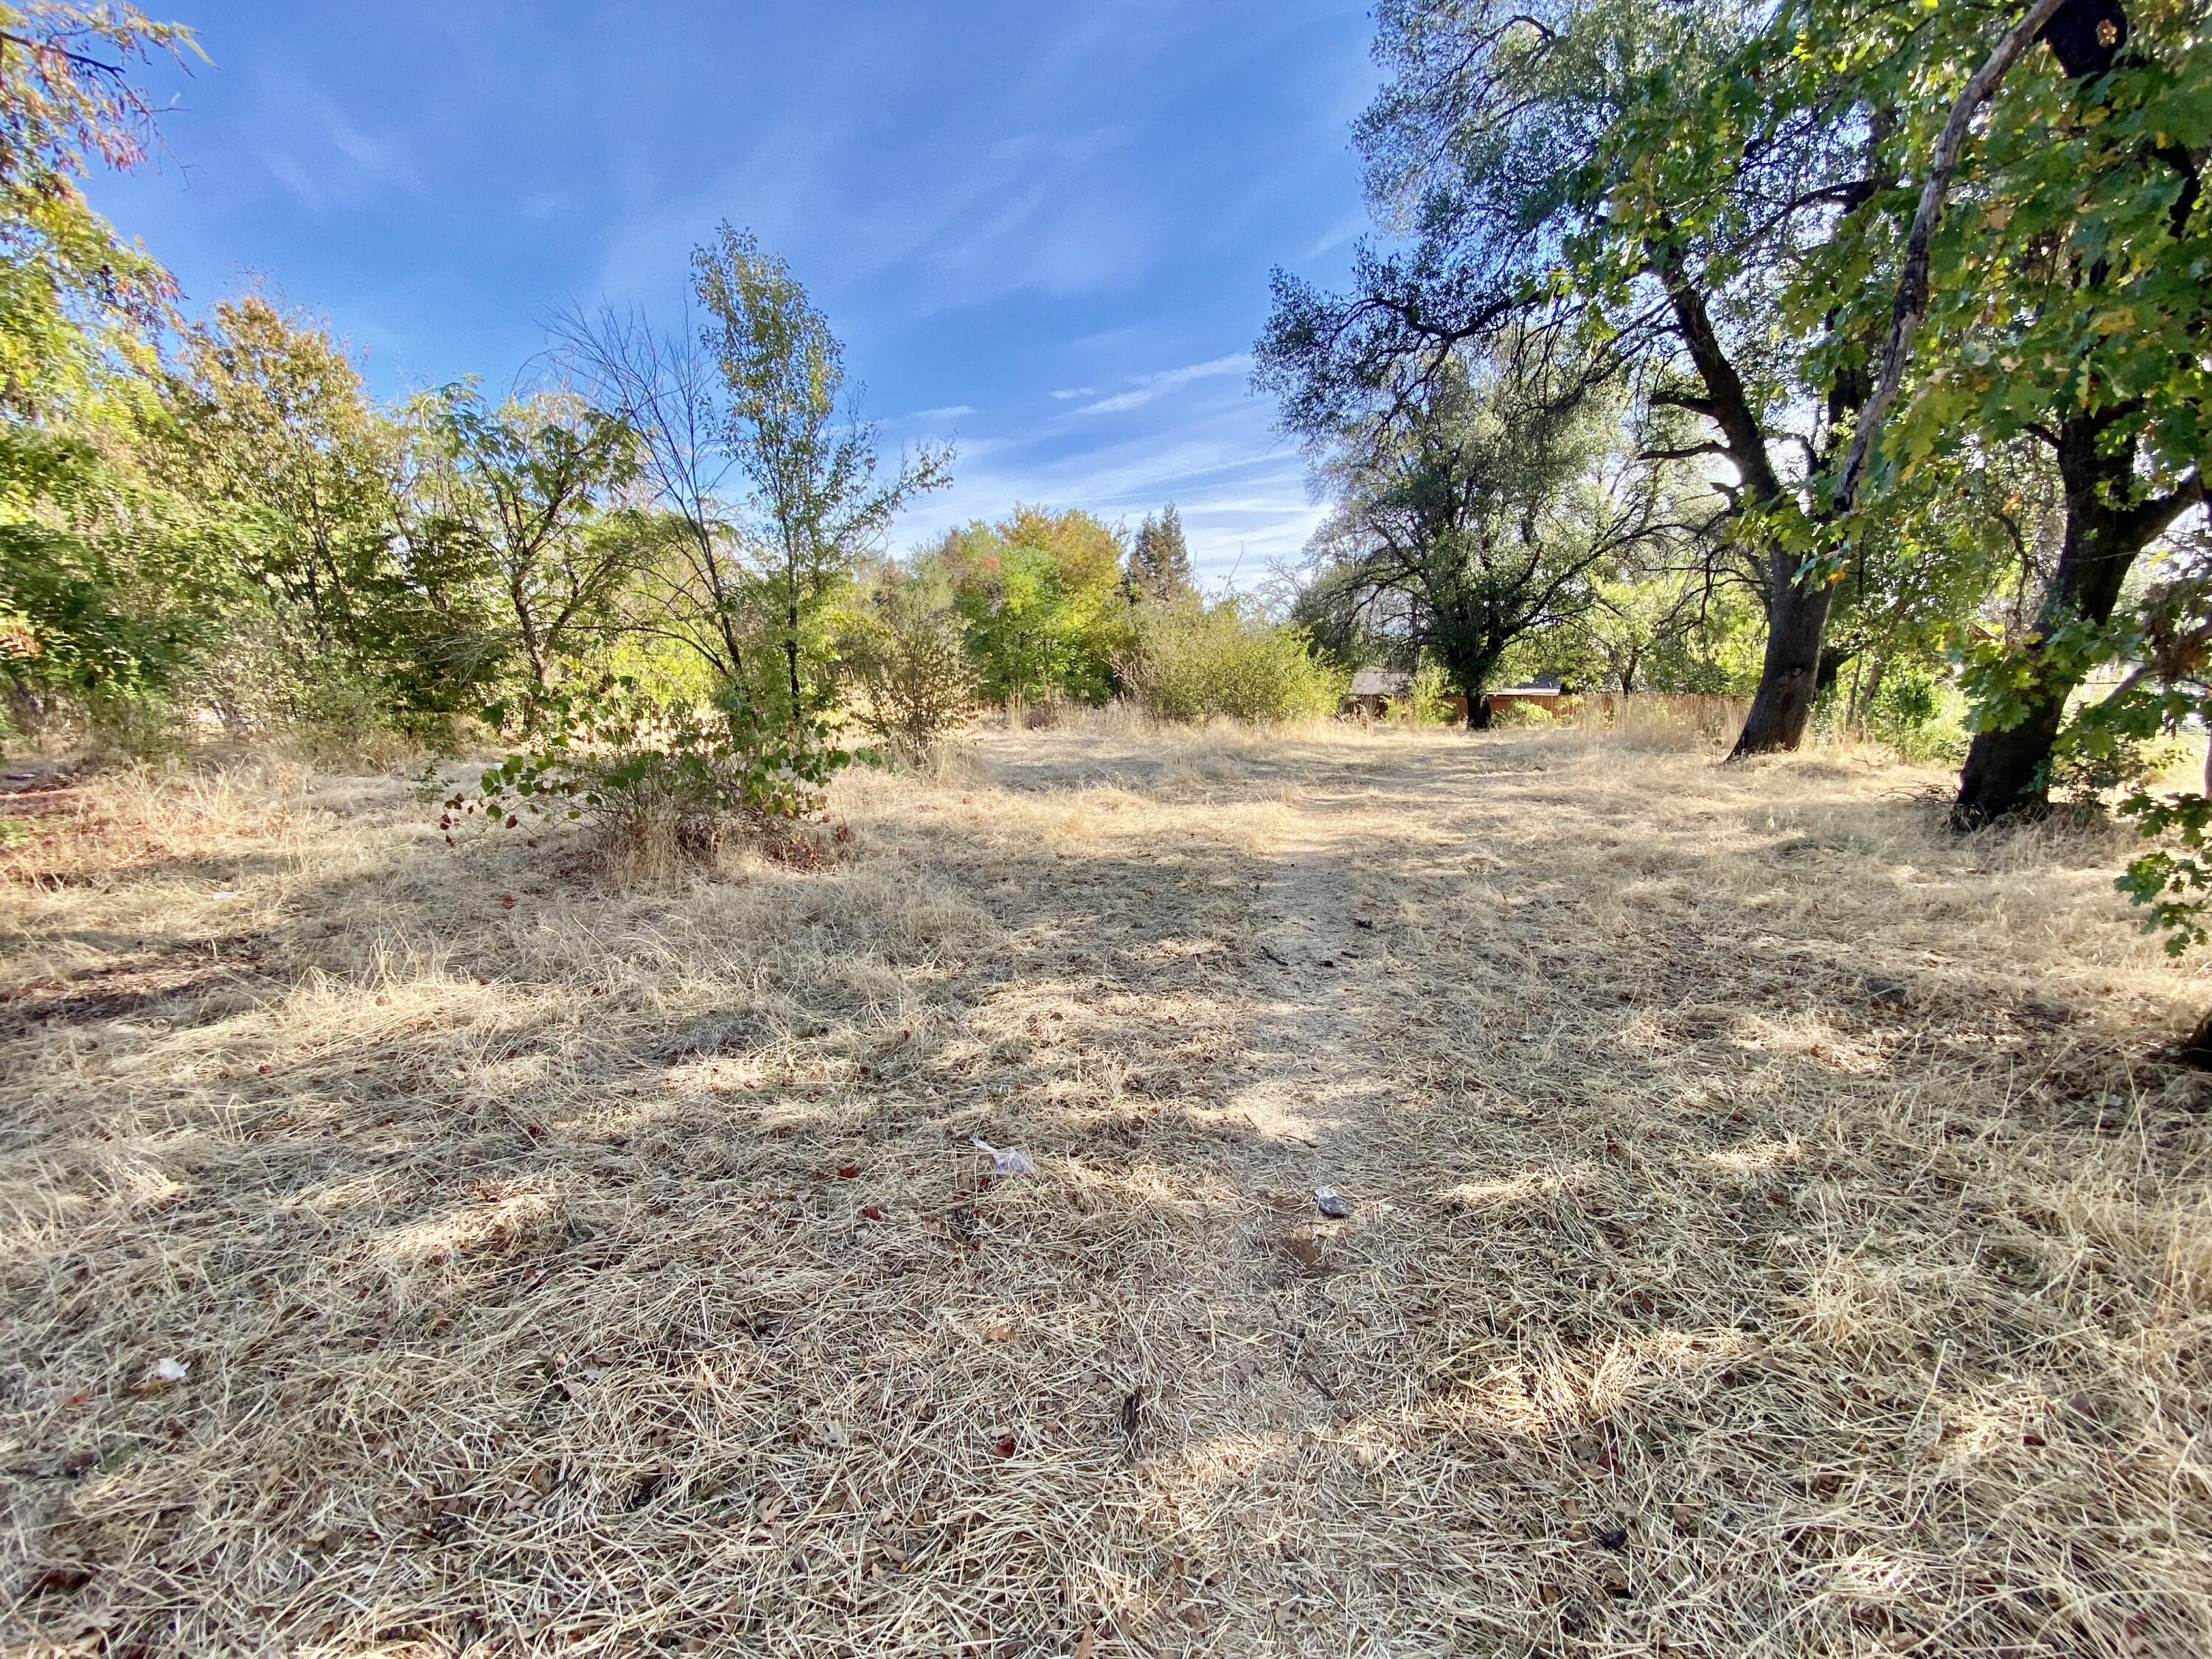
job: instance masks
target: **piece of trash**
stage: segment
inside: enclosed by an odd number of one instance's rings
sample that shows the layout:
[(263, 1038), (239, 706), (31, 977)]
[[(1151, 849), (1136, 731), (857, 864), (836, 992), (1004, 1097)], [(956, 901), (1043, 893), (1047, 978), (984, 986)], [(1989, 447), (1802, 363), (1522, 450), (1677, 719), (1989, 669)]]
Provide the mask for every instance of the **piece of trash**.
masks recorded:
[(1324, 1187), (1315, 1189), (1314, 1197), (1319, 1212), (1324, 1217), (1335, 1219), (1347, 1218), (1351, 1212), (1348, 1201), (1334, 1189)]
[(1019, 1148), (998, 1149), (980, 1138), (975, 1138), (972, 1145), (992, 1158), (998, 1174), (1012, 1176), (1032, 1175), (1036, 1173), (1035, 1166)]
[(169, 1357), (163, 1357), (156, 1360), (152, 1369), (153, 1380), (167, 1383), (179, 1382), (186, 1379), (189, 1370), (188, 1364)]
[(209, 896), (213, 900), (231, 900), (240, 896), (240, 893), (234, 890), (218, 890), (211, 892)]

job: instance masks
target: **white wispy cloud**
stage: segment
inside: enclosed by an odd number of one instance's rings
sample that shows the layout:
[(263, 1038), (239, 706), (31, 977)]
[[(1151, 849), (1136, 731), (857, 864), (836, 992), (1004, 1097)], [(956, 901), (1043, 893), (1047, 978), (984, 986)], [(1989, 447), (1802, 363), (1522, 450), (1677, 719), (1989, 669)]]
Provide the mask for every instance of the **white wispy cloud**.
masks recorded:
[(1114, 413), (1140, 407), (1168, 392), (1194, 381), (1220, 375), (1249, 372), (1252, 361), (1249, 353), (1238, 353), (1177, 368), (1134, 377), (1133, 388), (1085, 405), (1076, 412), (1086, 415)]
[(1346, 215), (1306, 248), (1303, 257), (1308, 260), (1316, 259), (1351, 240), (1370, 226), (1369, 216), (1364, 210)]
[(284, 136), (282, 143), (259, 146), (256, 157), (282, 187), (309, 211), (319, 215), (333, 208), (356, 208), (380, 193), (421, 191), (423, 183), (413, 161), (398, 138), (375, 137), (356, 124), (318, 83), (281, 64), (264, 71), (259, 104), (270, 129)]
[(1054, 399), (1062, 401), (1096, 396), (1097, 388), (1086, 386), (1076, 387), (1052, 390), (1048, 395)]
[(1126, 527), (1171, 499), (1183, 517), (1195, 565), (1210, 586), (1253, 590), (1265, 581), (1273, 564), (1297, 559), (1326, 509), (1310, 501), (1304, 467), (1294, 448), (1272, 430), (1269, 408), (1257, 400), (1221, 387), (1200, 398), (1164, 403), (1128, 428), (1083, 425), (1087, 440), (1069, 445), (1077, 430), (1055, 422), (963, 445), (953, 487), (915, 504), (896, 529), (900, 545), (920, 546), (953, 526), (1002, 516), (1015, 501), (1085, 509)]
[[(702, 173), (643, 168), (604, 238), (600, 285), (614, 292), (649, 291), (662, 271), (682, 269), (686, 250), (736, 203), (744, 204), (740, 219), (802, 270), (836, 271), (836, 283), (860, 284), (896, 270), (900, 307), (916, 319), (1028, 291), (1062, 299), (1127, 286), (1152, 259), (1154, 231), (1112, 161), (1142, 136), (1127, 124), (1103, 124), (1064, 131), (1043, 118), (1025, 131), (993, 132), (1004, 112), (990, 103), (953, 106), (953, 117), (890, 156), (883, 153), (875, 125), (854, 112), (826, 117), (816, 100), (775, 112), (733, 161)], [(853, 111), (890, 98), (911, 66), (888, 60), (873, 67), (885, 87), (878, 100), (854, 91)]]
[(327, 204), (325, 193), (307, 173), (289, 152), (264, 148), (257, 157), (271, 176), (293, 198), (311, 213), (320, 214)]
[(908, 420), (917, 422), (944, 421), (976, 414), (978, 410), (973, 406), (966, 404), (954, 404), (915, 410), (907, 416)]

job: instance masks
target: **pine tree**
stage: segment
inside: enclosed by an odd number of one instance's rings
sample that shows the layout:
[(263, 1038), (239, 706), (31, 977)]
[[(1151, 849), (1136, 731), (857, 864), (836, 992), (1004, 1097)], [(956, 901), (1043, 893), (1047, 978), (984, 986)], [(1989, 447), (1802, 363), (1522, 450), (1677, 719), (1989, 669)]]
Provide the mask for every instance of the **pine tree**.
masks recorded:
[(1164, 602), (1191, 595), (1197, 591), (1191, 560), (1177, 509), (1170, 502), (1158, 516), (1148, 515), (1139, 528), (1127, 558), (1130, 583), (1145, 597)]

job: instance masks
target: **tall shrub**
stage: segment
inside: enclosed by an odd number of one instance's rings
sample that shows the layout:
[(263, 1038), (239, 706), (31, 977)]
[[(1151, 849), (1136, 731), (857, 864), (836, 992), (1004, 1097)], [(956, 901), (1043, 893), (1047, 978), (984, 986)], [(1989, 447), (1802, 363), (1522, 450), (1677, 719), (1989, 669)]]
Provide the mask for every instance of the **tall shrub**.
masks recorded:
[(1169, 720), (1195, 720), (1218, 717), (1271, 722), (1332, 713), (1341, 694), (1340, 676), (1316, 659), (1304, 633), (1269, 623), (1234, 599), (1210, 606), (1198, 601), (1145, 607), (1136, 616), (1136, 647), (1123, 665), (1123, 680), (1148, 711)]

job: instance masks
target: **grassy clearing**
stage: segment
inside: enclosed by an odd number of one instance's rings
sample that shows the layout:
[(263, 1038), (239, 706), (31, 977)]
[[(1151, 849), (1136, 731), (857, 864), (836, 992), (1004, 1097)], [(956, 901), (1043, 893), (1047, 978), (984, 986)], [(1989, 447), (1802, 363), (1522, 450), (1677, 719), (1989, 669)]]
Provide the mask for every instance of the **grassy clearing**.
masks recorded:
[[(2152, 1057), (2212, 992), (2138, 934), (2109, 883), (2124, 838), (2058, 829), (1954, 842), (1922, 792), (1939, 781), (1843, 753), (1743, 769), (1565, 733), (1158, 733), (1100, 721), (988, 738), (927, 776), (848, 776), (837, 801), (854, 835), (820, 870), (750, 859), (684, 890), (613, 890), (556, 839), (442, 842), (404, 783), (271, 768), (199, 780), (111, 780), (40, 797), (35, 837), (9, 850), (0, 1012), (1, 1646), (25, 1653), (557, 1654), (2197, 1654), (2212, 1647), (2212, 1264), (2204, 1085)], [(972, 1135), (1028, 1149), (1042, 1173), (985, 1183)], [(1315, 1215), (1320, 1183), (1350, 1196), (1349, 1221)]]

